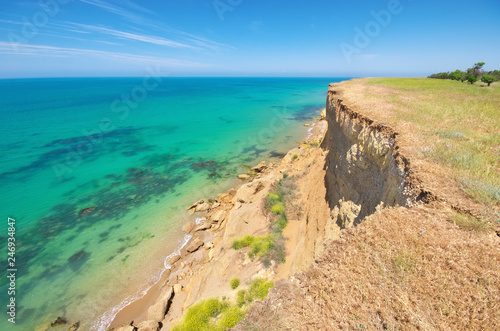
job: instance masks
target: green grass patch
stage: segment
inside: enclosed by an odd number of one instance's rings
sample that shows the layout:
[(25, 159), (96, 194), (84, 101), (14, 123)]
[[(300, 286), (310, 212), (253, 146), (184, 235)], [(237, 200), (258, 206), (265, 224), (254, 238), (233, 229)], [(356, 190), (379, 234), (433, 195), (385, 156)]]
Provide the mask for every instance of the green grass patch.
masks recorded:
[(487, 232), (491, 229), (490, 225), (486, 222), (470, 215), (454, 212), (453, 215), (449, 221), (457, 225), (464, 230), (473, 232), (482, 233)]
[(237, 289), (235, 288), (239, 287), (240, 283), (240, 279), (236, 277), (235, 277), (230, 280), (230, 285), (232, 289)]
[(500, 101), (500, 82), (493, 83), (488, 87), (484, 84), (468, 84), (457, 81), (419, 78), (374, 78), (369, 80), (367, 84), (392, 87), (395, 93), (371, 94), (366, 96), (370, 98), (387, 100), (395, 106), (390, 110), (396, 114), (396, 121), (411, 122), (423, 136), (429, 147), (423, 151), (424, 156), (450, 168), (453, 172), (456, 180), (471, 197), (481, 203), (489, 205), (490, 210), (495, 210), (494, 206), (500, 206), (500, 113), (499, 109)]
[(189, 308), (182, 322), (174, 326), (171, 331), (222, 331), (229, 330), (235, 327), (239, 321), (244, 318), (248, 308), (254, 300), (258, 299), (263, 300), (267, 295), (269, 290), (273, 285), (273, 281), (266, 281), (262, 279), (254, 279), (251, 283), (248, 289), (243, 289), (238, 292), (236, 303), (232, 304), (225, 299), (221, 300), (217, 298), (213, 298), (202, 301)]
[(265, 255), (268, 255), (270, 251), (273, 247), (274, 241), (272, 234), (269, 234), (264, 236), (253, 236), (247, 235), (241, 239), (236, 239), (233, 243), (233, 249), (237, 250), (246, 247), (250, 248), (248, 255), (250, 258), (261, 257)]

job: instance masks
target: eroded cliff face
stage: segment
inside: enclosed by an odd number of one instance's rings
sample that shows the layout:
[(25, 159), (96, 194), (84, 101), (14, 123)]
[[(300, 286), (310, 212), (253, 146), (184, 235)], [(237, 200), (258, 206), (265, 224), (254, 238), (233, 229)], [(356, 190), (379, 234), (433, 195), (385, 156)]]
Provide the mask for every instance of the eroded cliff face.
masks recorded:
[(398, 151), (396, 140), (397, 133), (390, 128), (367, 118), (356, 111), (356, 107), (345, 102), (342, 98), (342, 89), (334, 84), (330, 84), (327, 97), (326, 110), (326, 117), (328, 124), (328, 130), (321, 147), (328, 150), (325, 167), (326, 171), (325, 181), (327, 189), (327, 199), (331, 209), (331, 218), (340, 228), (348, 228), (358, 224), (365, 217), (384, 207), (397, 205), (410, 207), (418, 200), (409, 172), (408, 161)]

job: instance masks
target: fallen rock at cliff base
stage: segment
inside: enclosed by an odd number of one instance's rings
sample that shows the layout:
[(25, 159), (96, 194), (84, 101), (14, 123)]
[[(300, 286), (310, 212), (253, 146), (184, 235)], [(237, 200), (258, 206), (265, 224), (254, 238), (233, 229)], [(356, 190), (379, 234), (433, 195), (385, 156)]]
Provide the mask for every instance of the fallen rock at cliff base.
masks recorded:
[(321, 115), (320, 119), (322, 120), (325, 120), (326, 118), (326, 109), (325, 107), (322, 111), (320, 117)]
[(177, 261), (181, 259), (181, 256), (180, 255), (177, 255), (173, 256), (173, 257), (169, 259), (168, 263), (171, 265), (172, 265), (177, 262)]
[(239, 179), (246, 180), (250, 178), (250, 176), (246, 174), (239, 174), (238, 177)]
[(161, 322), (163, 319), (167, 311), (167, 307), (170, 300), (173, 294), (173, 287), (170, 286), (163, 291), (159, 298), (154, 305), (149, 308), (147, 312), (147, 321)]
[(203, 221), (195, 228), (193, 232), (203, 231), (208, 229), (211, 228), (211, 222), (209, 221)]
[(210, 207), (211, 206), (207, 203), (203, 203), (198, 205), (197, 205), (195, 209), (196, 213), (197, 212), (207, 211)]
[(186, 251), (190, 253), (194, 252), (200, 248), (204, 243), (203, 240), (202, 240), (198, 238), (193, 238), (188, 244), (186, 248)]
[(199, 205), (204, 203), (204, 200), (200, 200), (194, 203), (189, 207), (186, 209), (189, 210), (195, 208)]
[(173, 288), (174, 288), (174, 293), (177, 294), (181, 293), (182, 291), (182, 285), (180, 284), (175, 284)]
[(216, 223), (219, 222), (223, 221), (225, 218), (225, 214), (226, 214), (224, 210), (219, 210), (211, 217), (211, 221)]
[(258, 165), (251, 168), (253, 171), (257, 172), (261, 172), (267, 168), (266, 162), (265, 161), (261, 161)]
[(182, 230), (186, 233), (189, 234), (193, 229), (196, 225), (196, 223), (192, 221), (187, 223), (183, 226)]

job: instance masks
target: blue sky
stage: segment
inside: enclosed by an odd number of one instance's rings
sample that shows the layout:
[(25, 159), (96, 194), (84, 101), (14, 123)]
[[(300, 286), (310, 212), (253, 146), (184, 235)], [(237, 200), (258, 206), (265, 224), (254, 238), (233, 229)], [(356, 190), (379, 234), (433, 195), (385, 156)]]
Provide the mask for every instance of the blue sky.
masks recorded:
[(164, 76), (372, 76), (426, 76), (434, 72), (468, 68), (478, 61), (486, 62), (485, 70), (500, 69), (500, 0), (453, 1), (401, 0), (368, 1), (280, 0), (100, 0), (0, 0), (0, 78), (90, 76), (144, 76), (149, 68)]

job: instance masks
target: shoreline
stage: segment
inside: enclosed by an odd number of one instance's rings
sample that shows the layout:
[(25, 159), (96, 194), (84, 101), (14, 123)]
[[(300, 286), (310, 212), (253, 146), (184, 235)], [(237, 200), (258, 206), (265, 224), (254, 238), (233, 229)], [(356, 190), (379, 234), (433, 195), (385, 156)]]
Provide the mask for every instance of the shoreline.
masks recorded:
[[(309, 127), (303, 140), (290, 150), (276, 163), (267, 163), (264, 170), (247, 179), (240, 179), (240, 183), (213, 199), (207, 210), (203, 210), (208, 206), (203, 206), (201, 211), (190, 212), (196, 209), (196, 203), (203, 204), (199, 201), (194, 204), (192, 209), (187, 212), (196, 217), (196, 224), (190, 225), (193, 221), (184, 224), (184, 235), (182, 243), (169, 255), (164, 260), (165, 269), (157, 282), (148, 289), (143, 291), (144, 295), (118, 309), (112, 320), (107, 326), (107, 330), (125, 330), (132, 325), (140, 330), (152, 329), (157, 330), (151, 325), (161, 323), (163, 329), (168, 329), (180, 320), (185, 310), (192, 300), (188, 288), (192, 286), (195, 273), (191, 270), (199, 268), (203, 269), (203, 265), (217, 258), (215, 247), (225, 239), (226, 228), (230, 214), (233, 210), (241, 208), (243, 199), (236, 199), (243, 186), (250, 185), (254, 180), (262, 177), (266, 172), (273, 171), (274, 175), (283, 173), (279, 169), (287, 157), (291, 159), (292, 152), (315, 141), (321, 143), (327, 128), (324, 117), (325, 109), (322, 110), (321, 117), (315, 116), (303, 126)], [(166, 305), (162, 320), (151, 322), (152, 312), (159, 305)], [(203, 244), (191, 251), (188, 247), (198, 240)], [(223, 219), (213, 222), (214, 218), (220, 218), (223, 213)], [(262, 271), (262, 266), (253, 266)], [(276, 271), (272, 271), (271, 275), (276, 275)], [(185, 269), (191, 269), (186, 274)], [(225, 248), (221, 247), (221, 252)], [(198, 283), (198, 287), (203, 285)]]

